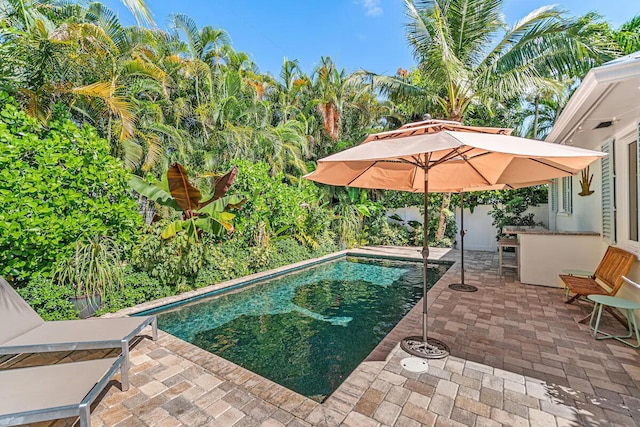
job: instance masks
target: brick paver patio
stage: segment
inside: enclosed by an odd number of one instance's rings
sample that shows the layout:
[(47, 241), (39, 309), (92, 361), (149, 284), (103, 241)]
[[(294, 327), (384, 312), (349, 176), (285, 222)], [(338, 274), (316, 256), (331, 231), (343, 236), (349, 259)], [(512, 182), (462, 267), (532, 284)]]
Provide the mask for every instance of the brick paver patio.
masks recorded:
[[(92, 409), (92, 426), (316, 426), (527, 426), (640, 425), (640, 352), (611, 340), (595, 341), (587, 326), (576, 322), (591, 310), (585, 303), (574, 305), (563, 304), (563, 290), (522, 284), (508, 277), (498, 277), (496, 253), (469, 251), (466, 255), (466, 282), (480, 288), (475, 294), (448, 290), (448, 284), (459, 281), (459, 263), (455, 264), (430, 292), (430, 335), (447, 343), (451, 348), (451, 357), (429, 361), (429, 371), (420, 375), (401, 369), (400, 360), (409, 356), (396, 345), (399, 339), (408, 334), (420, 334), (421, 306), (416, 306), (372, 353), (322, 405), (168, 334), (161, 333), (158, 342), (142, 339), (131, 352), (130, 390), (121, 392), (117, 380), (110, 385)], [(43, 363), (54, 358), (60, 362), (104, 356), (105, 352), (83, 352), (42, 355), (24, 355), (11, 362), (12, 366)], [(363, 251), (419, 255), (415, 249), (371, 248)], [(460, 255), (457, 251), (433, 250), (432, 257), (455, 260)], [(66, 419), (37, 426), (71, 426), (76, 420)], [(607, 327), (622, 330), (622, 325), (608, 320)]]

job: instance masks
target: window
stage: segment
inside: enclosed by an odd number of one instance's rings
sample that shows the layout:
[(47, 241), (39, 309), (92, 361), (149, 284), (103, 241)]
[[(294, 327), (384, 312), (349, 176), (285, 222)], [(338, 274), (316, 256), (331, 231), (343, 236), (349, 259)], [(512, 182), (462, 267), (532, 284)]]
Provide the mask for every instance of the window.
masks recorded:
[(572, 183), (574, 177), (571, 176), (562, 178), (562, 211), (568, 214), (572, 213)]
[(628, 164), (629, 168), (628, 179), (629, 204), (628, 205), (629, 233), (629, 240), (638, 242), (638, 141), (632, 141), (628, 146)]
[(616, 244), (616, 235), (617, 231), (616, 222), (616, 199), (615, 194), (616, 182), (615, 159), (615, 140), (611, 140), (602, 144), (601, 151), (608, 154), (601, 159), (602, 178), (601, 182), (602, 234), (603, 238), (612, 244)]

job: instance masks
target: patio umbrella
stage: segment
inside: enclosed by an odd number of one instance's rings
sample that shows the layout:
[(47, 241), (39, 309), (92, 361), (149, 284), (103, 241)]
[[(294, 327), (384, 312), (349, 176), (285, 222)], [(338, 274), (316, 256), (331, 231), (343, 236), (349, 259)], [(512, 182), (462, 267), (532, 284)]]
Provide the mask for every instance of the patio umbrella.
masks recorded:
[[(460, 228), (461, 258), (461, 279), (460, 283), (453, 283), (449, 285), (449, 288), (457, 291), (468, 292), (474, 292), (478, 290), (476, 286), (469, 285), (465, 283), (464, 254), (464, 239), (466, 232), (464, 228), (464, 198), (465, 190), (461, 188), (458, 192), (460, 195), (461, 201)], [(544, 180), (535, 182), (507, 185), (502, 184), (486, 187), (480, 187), (472, 188), (471, 191), (507, 190), (547, 184), (549, 184), (550, 180)]]
[(448, 347), (441, 341), (428, 337), (427, 296), (427, 260), (429, 253), (427, 242), (427, 228), (428, 192), (448, 192), (467, 191), (501, 185), (510, 186), (566, 176), (574, 174), (605, 154), (600, 152), (510, 136), (511, 129), (464, 126), (457, 122), (429, 120), (406, 125), (397, 130), (370, 135), (362, 144), (319, 160), (316, 170), (305, 178), (324, 184), (373, 189), (397, 190), (424, 193), (423, 280), (423, 316), (422, 335), (404, 338), (400, 345), (412, 355), (429, 358), (442, 358), (449, 354)]

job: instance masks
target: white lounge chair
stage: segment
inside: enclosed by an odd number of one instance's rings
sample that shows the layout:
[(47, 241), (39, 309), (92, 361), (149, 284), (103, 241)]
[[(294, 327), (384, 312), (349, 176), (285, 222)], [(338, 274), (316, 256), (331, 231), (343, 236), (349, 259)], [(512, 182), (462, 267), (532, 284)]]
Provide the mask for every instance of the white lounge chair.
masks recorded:
[(4, 279), (0, 276), (0, 354), (37, 353), (45, 352), (113, 348), (121, 348), (124, 357), (123, 366), (123, 381), (128, 382), (127, 375), (130, 341), (146, 327), (151, 325), (153, 341), (157, 340), (157, 320), (155, 316), (141, 317), (109, 318), (100, 318), (80, 320), (53, 321), (45, 322), (20, 296)]
[(12, 426), (75, 416), (80, 416), (80, 427), (90, 427), (90, 406), (116, 372), (120, 368), (122, 389), (127, 391), (128, 385), (125, 373), (125, 359), (122, 354), (120, 357), (14, 369), (0, 370), (0, 426)]

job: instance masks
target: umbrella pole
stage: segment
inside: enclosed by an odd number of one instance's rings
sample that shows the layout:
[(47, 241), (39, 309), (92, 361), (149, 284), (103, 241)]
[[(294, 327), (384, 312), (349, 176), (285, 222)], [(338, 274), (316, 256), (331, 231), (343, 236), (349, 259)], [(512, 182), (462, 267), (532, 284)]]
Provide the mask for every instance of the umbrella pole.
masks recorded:
[(456, 291), (467, 292), (474, 292), (478, 290), (478, 288), (474, 286), (465, 284), (465, 280), (464, 276), (465, 272), (464, 263), (464, 237), (466, 233), (464, 226), (464, 192), (460, 192), (461, 202), (461, 215), (460, 217), (461, 221), (460, 223), (461, 227), (460, 231), (461, 253), (461, 283), (450, 284), (449, 288)]
[(421, 252), (423, 261), (423, 303), (422, 336), (412, 336), (405, 338), (401, 341), (401, 348), (410, 354), (418, 357), (435, 359), (447, 357), (450, 352), (448, 346), (440, 340), (428, 337), (428, 258), (429, 254), (428, 239), (428, 164), (423, 168), (424, 172), (424, 204), (423, 227), (423, 247)]
[(428, 239), (428, 169), (425, 169), (424, 190), (424, 202), (423, 225), (423, 246), (422, 250), (423, 268), (423, 343), (428, 341), (428, 284), (428, 258), (429, 254)]

